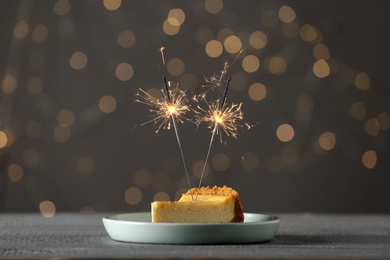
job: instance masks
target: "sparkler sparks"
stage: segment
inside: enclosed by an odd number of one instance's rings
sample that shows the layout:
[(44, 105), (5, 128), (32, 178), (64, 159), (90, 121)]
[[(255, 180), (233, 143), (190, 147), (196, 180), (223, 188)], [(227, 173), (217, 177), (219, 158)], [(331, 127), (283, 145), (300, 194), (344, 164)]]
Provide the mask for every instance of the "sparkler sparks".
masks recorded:
[[(222, 144), (222, 133), (229, 137), (237, 138), (239, 128), (243, 126), (243, 118), (242, 103), (226, 106), (226, 102), (227, 94), (231, 79), (223, 80), (229, 69), (243, 51), (242, 49), (230, 65), (226, 60), (223, 67), (219, 74), (205, 79), (206, 83), (203, 87), (210, 87), (203, 94), (193, 96), (193, 101), (199, 103), (199, 98), (206, 103), (206, 108), (202, 108), (199, 104), (196, 111), (189, 104), (189, 99), (184, 91), (179, 89), (179, 83), (173, 90), (169, 90), (171, 82), (167, 82), (166, 78), (163, 77), (165, 87), (165, 91), (161, 89), (162, 97), (157, 99), (142, 89), (139, 89), (137, 102), (145, 104), (151, 107), (149, 111), (154, 115), (150, 120), (142, 124), (153, 123), (158, 126), (156, 132), (157, 133), (162, 129), (169, 129), (173, 126), (180, 152), (189, 188), (192, 191), (186, 163), (180, 138), (179, 136), (177, 122), (182, 123), (186, 120), (192, 122), (191, 120), (185, 117), (186, 113), (191, 112), (195, 113), (195, 124), (199, 126), (200, 124), (204, 123), (208, 124), (207, 128), (212, 129), (211, 136), (206, 157), (198, 186), (199, 191), (207, 164), (215, 136), (219, 135)], [(220, 90), (223, 83), (227, 83), (223, 95), (221, 99), (208, 103), (206, 99), (206, 94), (211, 90)], [(159, 49), (161, 56), (162, 62), (165, 66), (164, 50), (164, 46)], [(192, 200), (196, 201), (198, 197), (198, 193), (196, 193), (196, 199), (191, 192)], [(249, 129), (249, 125), (245, 124)]]
[(189, 120), (185, 116), (185, 114), (192, 110), (188, 104), (189, 101), (186, 93), (178, 88), (177, 84), (174, 90), (165, 89), (167, 91), (161, 90), (162, 98), (156, 98), (151, 95), (142, 89), (140, 89), (136, 96), (140, 97), (135, 101), (137, 102), (145, 104), (151, 107), (149, 111), (155, 116), (152, 119), (142, 124), (143, 125), (151, 122), (158, 126), (156, 133), (157, 133), (162, 129), (171, 129), (172, 123), (172, 117), (173, 115), (178, 122), (182, 123), (186, 120)]
[[(237, 60), (244, 50), (242, 49), (237, 55), (234, 60), (230, 63), (227, 61), (224, 62), (223, 68), (219, 73), (219, 74), (212, 75), (211, 77), (204, 77), (206, 84), (205, 84), (201, 87), (205, 88), (209, 88), (205, 91), (207, 92), (211, 90), (213, 90), (220, 89), (223, 84), (226, 83), (226, 80), (224, 80), (225, 77), (230, 68), (235, 62)], [(205, 97), (205, 93), (204, 93), (200, 95), (203, 97)]]

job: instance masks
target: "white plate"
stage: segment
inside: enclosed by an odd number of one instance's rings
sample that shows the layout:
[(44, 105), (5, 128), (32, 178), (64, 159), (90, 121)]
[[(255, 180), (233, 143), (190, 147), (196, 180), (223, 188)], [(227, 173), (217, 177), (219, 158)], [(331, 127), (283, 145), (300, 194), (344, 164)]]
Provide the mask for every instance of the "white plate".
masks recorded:
[(146, 243), (173, 244), (210, 244), (255, 243), (268, 241), (273, 238), (277, 231), (280, 221), (279, 217), (260, 214), (243, 213), (245, 218), (244, 223), (223, 223), (219, 224), (205, 223), (155, 223), (151, 222), (151, 212), (142, 212), (136, 213), (121, 214), (109, 216), (103, 218), (103, 223), (107, 232), (112, 239), (125, 242)]

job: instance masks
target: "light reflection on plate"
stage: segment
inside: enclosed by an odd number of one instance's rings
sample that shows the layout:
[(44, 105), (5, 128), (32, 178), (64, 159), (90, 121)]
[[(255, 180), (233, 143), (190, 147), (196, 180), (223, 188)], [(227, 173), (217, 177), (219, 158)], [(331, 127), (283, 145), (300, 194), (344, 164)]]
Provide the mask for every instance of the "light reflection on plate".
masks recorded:
[(280, 221), (279, 217), (260, 214), (244, 213), (245, 219), (244, 223), (223, 223), (219, 224), (209, 223), (151, 223), (151, 212), (142, 212), (140, 213), (132, 213), (112, 215), (103, 218), (103, 223), (107, 232), (112, 239), (123, 242), (144, 243), (175, 244), (236, 244), (265, 242), (271, 240), (276, 233), (279, 226)]

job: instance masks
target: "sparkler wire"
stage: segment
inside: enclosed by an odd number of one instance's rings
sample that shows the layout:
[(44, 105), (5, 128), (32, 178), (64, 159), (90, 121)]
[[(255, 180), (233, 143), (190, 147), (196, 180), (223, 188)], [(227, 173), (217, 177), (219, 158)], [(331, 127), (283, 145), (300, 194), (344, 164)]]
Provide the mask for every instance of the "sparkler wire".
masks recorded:
[[(203, 178), (204, 174), (207, 164), (211, 150), (212, 146), (215, 136), (217, 133), (218, 126), (218, 122), (216, 119), (215, 124), (212, 133), (211, 138), (209, 144), (208, 150), (201, 174), (195, 199), (195, 201), (197, 200), (199, 191)], [(226, 100), (228, 88), (230, 84), (231, 78), (228, 78), (223, 97), (221, 101), (220, 108), (221, 113), (223, 112), (223, 108)]]
[[(175, 116), (172, 112), (171, 115), (171, 117), (173, 126), (174, 128), (175, 134), (179, 148), (186, 177), (190, 192), (191, 190), (191, 186), (188, 172), (187, 167), (185, 160), (184, 154), (181, 143), (180, 136), (179, 136), (177, 124)], [(168, 102), (171, 103), (171, 99), (169, 90), (168, 86), (165, 75), (163, 78), (163, 79), (165, 86), (165, 90), (166, 88)], [(193, 195), (191, 191), (191, 197), (194, 202), (194, 200)]]

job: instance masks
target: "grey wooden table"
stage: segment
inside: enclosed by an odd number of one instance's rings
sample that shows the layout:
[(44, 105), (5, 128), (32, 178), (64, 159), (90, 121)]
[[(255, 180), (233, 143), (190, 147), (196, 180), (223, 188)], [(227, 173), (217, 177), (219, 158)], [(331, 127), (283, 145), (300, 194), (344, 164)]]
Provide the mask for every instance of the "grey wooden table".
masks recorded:
[(275, 214), (282, 219), (280, 227), (274, 239), (266, 243), (252, 244), (220, 245), (174, 245), (140, 244), (126, 243), (113, 241), (107, 234), (100, 219), (107, 214), (98, 213), (94, 214), (60, 213), (51, 218), (45, 218), (38, 214), (29, 213), (27, 214), (0, 214), (0, 257), (9, 259), (14, 258), (20, 259), (35, 258), (79, 259), (86, 258), (162, 258), (166, 259), (175, 258), (200, 259), (198, 258), (272, 259), (390, 259), (390, 215), (337, 215), (315, 214)]

